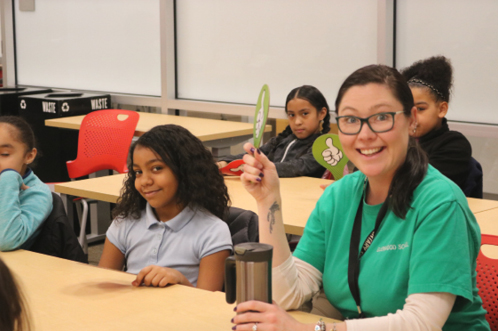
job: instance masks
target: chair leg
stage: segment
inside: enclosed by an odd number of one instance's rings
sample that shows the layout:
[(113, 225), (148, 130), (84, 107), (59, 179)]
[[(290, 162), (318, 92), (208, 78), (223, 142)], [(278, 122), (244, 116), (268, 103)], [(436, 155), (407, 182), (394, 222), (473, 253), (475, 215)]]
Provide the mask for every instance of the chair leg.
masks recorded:
[(88, 254), (88, 246), (86, 238), (86, 226), (87, 222), (88, 210), (89, 210), (87, 201), (84, 199), (79, 200), (81, 203), (83, 210), (80, 216), (80, 232), (78, 240), (85, 254)]

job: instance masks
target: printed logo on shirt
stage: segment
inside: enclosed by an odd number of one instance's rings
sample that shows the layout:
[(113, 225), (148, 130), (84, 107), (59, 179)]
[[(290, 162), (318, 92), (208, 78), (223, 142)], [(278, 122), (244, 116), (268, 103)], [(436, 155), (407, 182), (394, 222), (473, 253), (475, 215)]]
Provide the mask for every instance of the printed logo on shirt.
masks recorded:
[(396, 245), (395, 244), (391, 245), (388, 245), (380, 247), (377, 248), (377, 252), (391, 251), (396, 250), (402, 250), (409, 247), (408, 243), (406, 241), (405, 243)]

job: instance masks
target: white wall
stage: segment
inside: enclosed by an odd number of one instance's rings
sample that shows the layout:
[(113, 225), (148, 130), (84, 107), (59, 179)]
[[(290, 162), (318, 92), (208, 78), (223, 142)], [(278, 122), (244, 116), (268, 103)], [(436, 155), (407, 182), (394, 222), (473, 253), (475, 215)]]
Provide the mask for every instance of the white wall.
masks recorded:
[(215, 0), (206, 1), (182, 0), (176, 2), (178, 98), (186, 99), (254, 104), (264, 83), (270, 86), (271, 105), (283, 107), (288, 93), (291, 89), (304, 84), (314, 85), (323, 92), (331, 105), (340, 84), (354, 70), (362, 66), (377, 62), (377, 1), (356, 0), (352, 1), (334, 0), (322, 1), (284, 0), (253, 0), (249, 1)]
[(447, 117), (451, 120), (465, 122), (489, 124), (498, 124), (498, 114), (496, 108), (496, 91), (498, 84), (498, 67), (497, 63), (498, 55), (498, 0), (479, 0), (475, 1), (461, 0), (397, 0), (397, 31), (396, 60), (398, 69), (408, 66), (415, 61), (440, 54), (450, 58), (454, 68), (454, 82), (453, 95)]
[[(3, 28), (2, 21), (2, 15), (0, 15), (0, 29), (1, 29), (0, 32), (0, 45), (2, 45), (2, 34), (3, 34), (2, 32)], [(0, 47), (0, 58), (2, 57), (3, 51), (3, 47), (4, 46)]]
[[(219, 112), (249, 116), (254, 112), (253, 107), (240, 104), (255, 104), (260, 87), (267, 82), (271, 90), (271, 105), (282, 106), (286, 95), (292, 87), (310, 83), (321, 89), (332, 105), (339, 85), (348, 74), (362, 65), (379, 62), (379, 27), (390, 20), (390, 15), (379, 15), (379, 6), (392, 4), (392, 0), (208, 0), (177, 0), (177, 63), (171, 62), (173, 39), (173, 0), (45, 0), (36, 2), (36, 12), (20, 12), (16, 6), (18, 72), (20, 84), (159, 95), (163, 111), (172, 108), (209, 112)], [(448, 117), (454, 121), (471, 123), (471, 129), (462, 129), (473, 145), (474, 155), (481, 163), (485, 171), (485, 192), (498, 193), (498, 158), (492, 146), (498, 146), (498, 116), (494, 110), (498, 71), (496, 61), (498, 50), (498, 2), (494, 0), (397, 0), (397, 67), (404, 67), (416, 60), (443, 53), (452, 59), (455, 70), (455, 87)], [(178, 73), (178, 90), (171, 81)], [(274, 110), (271, 115), (281, 114), (281, 109)], [(188, 100), (173, 99), (175, 94)], [(485, 126), (472, 123), (489, 123)], [(197, 102), (188, 99), (210, 101)]]
[(44, 0), (36, 2), (35, 11), (19, 11), (19, 1), (15, 1), (17, 69), (18, 84), (29, 85), (147, 95), (161, 96), (159, 0)]

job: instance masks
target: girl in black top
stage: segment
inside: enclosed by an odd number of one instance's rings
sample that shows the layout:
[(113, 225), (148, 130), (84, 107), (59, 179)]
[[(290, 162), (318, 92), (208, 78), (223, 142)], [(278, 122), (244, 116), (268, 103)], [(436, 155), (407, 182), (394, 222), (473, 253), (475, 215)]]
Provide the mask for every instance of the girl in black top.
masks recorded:
[(470, 172), (470, 163), (472, 152), (471, 145), (464, 135), (456, 131), (450, 131), (445, 116), (448, 111), (452, 82), (452, 67), (450, 61), (443, 56), (437, 56), (416, 62), (409, 67), (400, 71), (407, 81), (412, 91), (417, 111), (416, 117), (417, 121), (416, 127), (412, 130), (411, 135), (418, 138), (421, 147), (428, 155), (430, 164), (457, 184), (463, 191), (465, 182)]

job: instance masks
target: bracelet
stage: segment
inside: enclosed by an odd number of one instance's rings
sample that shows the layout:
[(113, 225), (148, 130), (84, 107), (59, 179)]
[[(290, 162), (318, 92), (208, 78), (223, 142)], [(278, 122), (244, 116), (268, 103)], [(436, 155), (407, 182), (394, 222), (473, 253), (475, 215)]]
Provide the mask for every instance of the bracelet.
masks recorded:
[(320, 317), (320, 319), (316, 324), (314, 330), (315, 331), (326, 331), (326, 327), (325, 323)]

